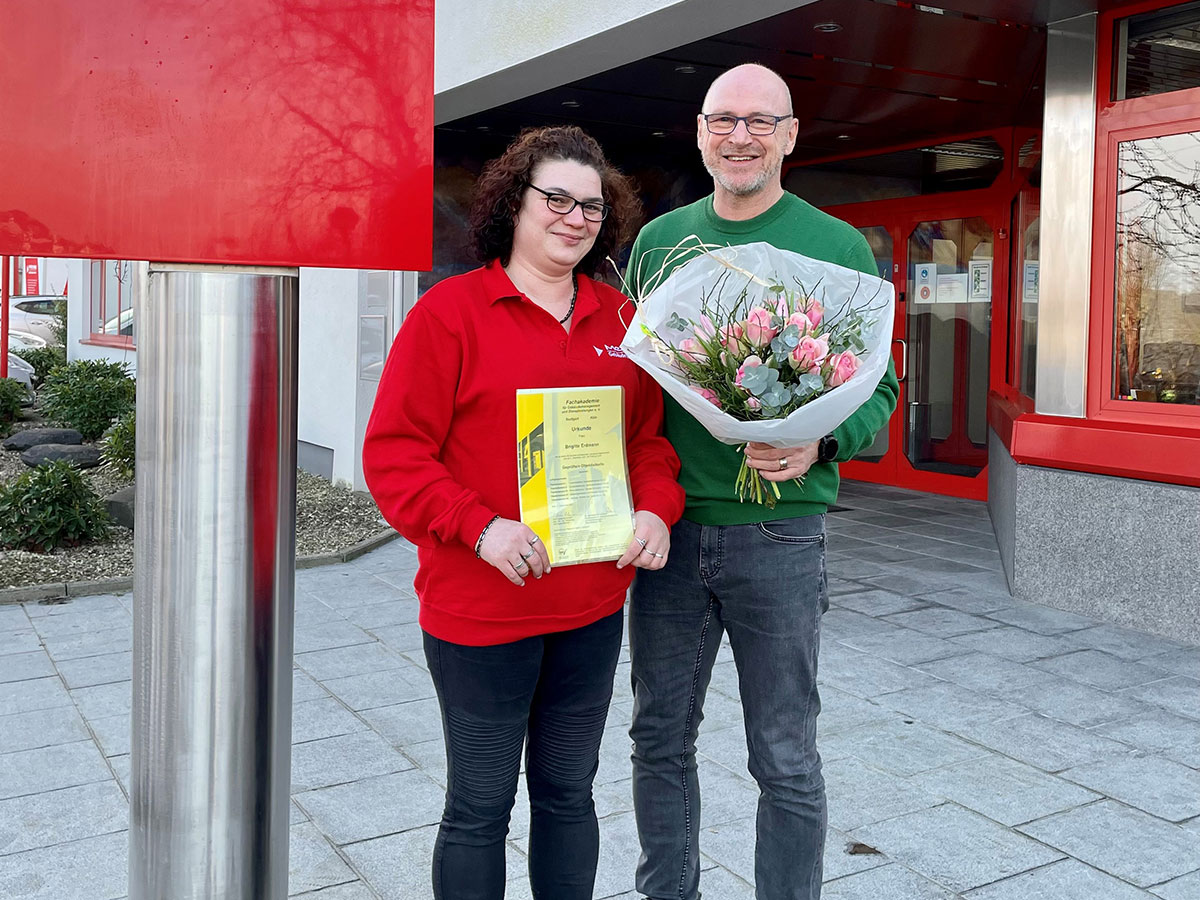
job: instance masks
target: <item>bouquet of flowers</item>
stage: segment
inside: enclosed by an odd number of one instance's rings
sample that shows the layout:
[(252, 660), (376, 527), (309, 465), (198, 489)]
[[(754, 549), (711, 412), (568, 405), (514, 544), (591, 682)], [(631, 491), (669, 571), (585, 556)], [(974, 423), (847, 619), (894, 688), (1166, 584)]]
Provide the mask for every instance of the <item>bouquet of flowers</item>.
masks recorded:
[[(727, 247), (703, 246), (691, 238), (672, 249), (644, 296), (636, 299), (637, 311), (621, 347), (718, 440), (736, 445), (756, 440), (780, 448), (810, 443), (833, 431), (871, 395), (887, 368), (894, 310), (894, 290), (888, 281), (761, 243)], [(737, 496), (773, 507), (779, 495), (777, 484), (765, 481), (743, 461), (734, 489)], [(661, 272), (681, 257), (685, 253), (689, 260), (664, 279)]]

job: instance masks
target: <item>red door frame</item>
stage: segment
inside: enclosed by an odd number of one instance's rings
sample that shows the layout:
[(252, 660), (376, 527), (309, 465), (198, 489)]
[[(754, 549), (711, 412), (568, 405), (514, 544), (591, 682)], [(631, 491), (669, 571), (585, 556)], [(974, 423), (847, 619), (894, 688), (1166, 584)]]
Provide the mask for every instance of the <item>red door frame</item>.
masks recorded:
[[(983, 189), (825, 207), (825, 211), (858, 227), (885, 226), (893, 241), (893, 279), (898, 299), (893, 338), (907, 342), (907, 302), (898, 302), (908, 291), (907, 243), (912, 230), (921, 221), (981, 217), (991, 226), (994, 241), (988, 375), (990, 393), (1006, 383), (1009, 321), (1010, 247), (1014, 196), (1026, 178), (1017, 169), (1017, 147), (1032, 133), (1027, 129), (999, 129), (989, 132), (1005, 149), (1005, 169), (987, 189)], [(901, 382), (897, 411), (888, 424), (888, 450), (879, 462), (850, 461), (839, 466), (845, 478), (976, 500), (987, 499), (988, 470), (986, 465), (972, 478), (914, 468), (904, 452), (909, 406), (906, 353), (897, 353), (898, 342), (892, 348)], [(954, 141), (967, 136), (945, 137)]]

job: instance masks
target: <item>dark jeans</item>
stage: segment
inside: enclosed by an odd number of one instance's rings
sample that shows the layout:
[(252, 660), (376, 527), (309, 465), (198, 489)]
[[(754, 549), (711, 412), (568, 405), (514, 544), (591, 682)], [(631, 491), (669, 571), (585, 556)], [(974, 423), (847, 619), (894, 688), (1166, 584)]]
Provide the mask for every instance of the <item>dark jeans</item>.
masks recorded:
[(642, 852), (637, 869), (637, 890), (653, 900), (698, 900), (700, 797), (694, 746), (707, 690), (723, 630), (728, 632), (737, 669), (749, 754), (749, 769), (760, 787), (755, 855), (756, 896), (761, 900), (815, 900), (820, 897), (823, 849), (827, 824), (824, 784), (816, 744), (816, 719), (820, 706), (816, 682), (820, 616), (827, 604), (823, 515), (741, 526), (702, 526), (683, 520), (673, 529), (668, 565), (658, 572), (638, 571), (630, 607), (630, 645), (635, 706), (632, 728), (634, 804)]
[(425, 654), (441, 706), (448, 762), (446, 803), (433, 854), (433, 892), (436, 900), (500, 900), (505, 890), (505, 840), (517, 788), (522, 746), (526, 745), (525, 770), (530, 803), (529, 872), (533, 896), (539, 900), (591, 900), (598, 858), (598, 829), (591, 791), (621, 643), (623, 615), (620, 611), (583, 628), (486, 647), (463, 646), (424, 634)]

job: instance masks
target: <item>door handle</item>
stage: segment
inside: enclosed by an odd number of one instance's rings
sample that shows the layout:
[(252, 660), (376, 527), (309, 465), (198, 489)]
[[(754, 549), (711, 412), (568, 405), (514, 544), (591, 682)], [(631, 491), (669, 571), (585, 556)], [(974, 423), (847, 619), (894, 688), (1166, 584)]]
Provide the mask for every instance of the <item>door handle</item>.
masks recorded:
[(907, 376), (907, 356), (908, 350), (906, 341), (902, 339), (894, 339), (892, 343), (900, 343), (902, 350), (901, 358), (903, 363), (903, 373), (898, 375), (898, 383), (905, 383)]

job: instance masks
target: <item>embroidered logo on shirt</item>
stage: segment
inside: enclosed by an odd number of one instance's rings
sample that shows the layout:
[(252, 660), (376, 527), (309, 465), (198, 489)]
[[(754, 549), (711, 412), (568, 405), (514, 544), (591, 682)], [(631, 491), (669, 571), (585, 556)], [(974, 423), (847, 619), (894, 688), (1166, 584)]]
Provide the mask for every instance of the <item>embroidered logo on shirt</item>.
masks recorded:
[(603, 348), (592, 345), (598, 357), (607, 352), (610, 357), (626, 359), (627, 355), (620, 346), (606, 345)]

